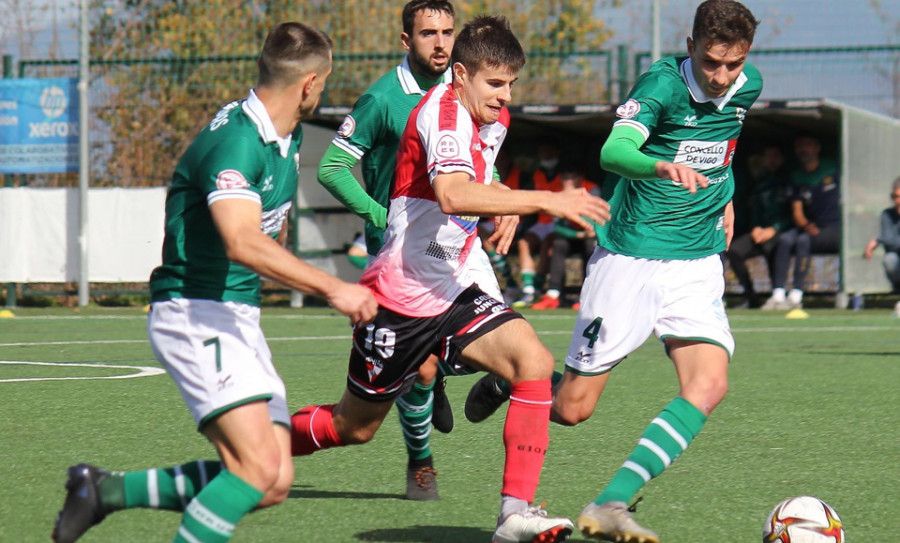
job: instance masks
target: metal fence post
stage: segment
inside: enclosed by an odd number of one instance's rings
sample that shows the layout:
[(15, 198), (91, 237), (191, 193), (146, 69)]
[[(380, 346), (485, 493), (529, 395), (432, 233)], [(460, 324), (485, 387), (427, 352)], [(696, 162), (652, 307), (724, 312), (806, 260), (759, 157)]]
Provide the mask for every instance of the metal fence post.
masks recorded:
[[(5, 307), (15, 307), (17, 302), (16, 295), (17, 285), (14, 283), (7, 283), (6, 288)], [(6, 53), (3, 57), (3, 77), (4, 79), (13, 77), (13, 66), (14, 64), (12, 55)], [(9, 187), (13, 186), (13, 178), (12, 174), (6, 174), (4, 177), (4, 186)]]

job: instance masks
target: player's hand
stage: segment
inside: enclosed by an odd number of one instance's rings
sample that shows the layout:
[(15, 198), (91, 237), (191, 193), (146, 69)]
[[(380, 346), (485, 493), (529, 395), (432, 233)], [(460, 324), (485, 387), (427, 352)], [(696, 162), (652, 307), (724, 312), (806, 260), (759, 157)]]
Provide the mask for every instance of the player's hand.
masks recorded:
[(350, 318), (352, 325), (369, 323), (375, 318), (378, 308), (378, 304), (369, 288), (361, 285), (342, 281), (339, 287), (334, 290), (328, 297), (329, 304), (336, 309)]
[(608, 202), (598, 197), (591, 195), (585, 188), (579, 188), (549, 193), (546, 212), (554, 216), (566, 219), (577, 225), (584, 230), (592, 230), (593, 226), (589, 220), (601, 225), (605, 224), (610, 217), (610, 210)]
[(519, 215), (507, 215), (503, 216), (497, 216), (493, 218), (494, 224), (494, 233), (488, 238), (488, 242), (495, 244), (495, 250), (498, 254), (507, 255), (515, 237), (516, 229), (520, 220)]
[(708, 178), (685, 165), (660, 161), (656, 163), (656, 175), (661, 179), (668, 179), (688, 189), (690, 193), (697, 193), (698, 187), (705, 188), (708, 186)]

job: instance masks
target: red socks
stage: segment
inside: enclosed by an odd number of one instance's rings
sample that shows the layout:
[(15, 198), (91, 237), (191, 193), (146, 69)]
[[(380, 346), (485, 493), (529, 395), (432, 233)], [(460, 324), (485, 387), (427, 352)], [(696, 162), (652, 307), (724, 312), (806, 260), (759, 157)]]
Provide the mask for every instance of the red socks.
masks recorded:
[(552, 397), (550, 379), (522, 382), (511, 385), (510, 401), (503, 432), (506, 455), (504, 470), (502, 494), (525, 500), (529, 503), (533, 503), (549, 439), (549, 420)]
[(291, 418), (291, 440), (292, 456), (301, 456), (311, 454), (315, 451), (344, 445), (333, 426), (333, 411), (336, 404), (318, 406), (308, 406), (295, 413)]

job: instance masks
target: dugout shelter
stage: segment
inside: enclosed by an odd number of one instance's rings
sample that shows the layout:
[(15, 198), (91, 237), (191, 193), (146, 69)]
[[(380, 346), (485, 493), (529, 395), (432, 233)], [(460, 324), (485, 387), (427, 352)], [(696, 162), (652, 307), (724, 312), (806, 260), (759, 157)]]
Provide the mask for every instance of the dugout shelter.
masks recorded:
[[(900, 175), (900, 120), (826, 99), (759, 101), (747, 114), (735, 157), (735, 182), (740, 185), (747, 174), (750, 157), (772, 142), (780, 143), (788, 160), (793, 156), (792, 138), (803, 131), (818, 135), (822, 144), (822, 155), (835, 157), (839, 160), (842, 209), (842, 238), (840, 255), (816, 257), (819, 271), (818, 283), (807, 290), (834, 293), (882, 293), (891, 290), (881, 267), (881, 248), (870, 262), (861, 256), (868, 240), (878, 234), (880, 212), (891, 205), (889, 195), (892, 181)], [(297, 227), (299, 232), (295, 249), (314, 264), (349, 280), (358, 280), (360, 273), (348, 263), (343, 253), (356, 232), (362, 232), (362, 220), (347, 211), (316, 181), (316, 167), (348, 108), (322, 108), (318, 117), (305, 128)], [(578, 162), (589, 180), (602, 180), (606, 173), (599, 168), (599, 152), (613, 125), (615, 106), (603, 105), (511, 106), (512, 122), (504, 148), (515, 156), (534, 156), (535, 140), (548, 135), (555, 136), (561, 144), (565, 160)]]

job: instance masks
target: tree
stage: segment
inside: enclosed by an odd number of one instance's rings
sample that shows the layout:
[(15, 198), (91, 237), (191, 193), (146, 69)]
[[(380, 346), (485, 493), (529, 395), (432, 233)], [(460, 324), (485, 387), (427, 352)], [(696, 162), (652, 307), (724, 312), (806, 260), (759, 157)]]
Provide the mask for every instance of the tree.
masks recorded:
[[(97, 121), (92, 128), (95, 183), (122, 186), (167, 184), (176, 161), (193, 137), (226, 102), (243, 97), (256, 80), (255, 57), (268, 29), (277, 21), (312, 21), (331, 36), (335, 44), (334, 73), (329, 79), (323, 105), (349, 106), (373, 81), (403, 58), (399, 42), (402, 3), (355, 0), (329, 1), (270, 0), (250, 3), (237, 0), (208, 0), (200, 3), (183, 0), (122, 0), (119, 10), (108, 9), (108, 1), (95, 0), (92, 12), (92, 102)], [(515, 93), (517, 103), (605, 103), (605, 66), (598, 52), (610, 33), (592, 13), (591, 3), (568, 0), (499, 1), (456, 4), (458, 26), (477, 12), (505, 13), (530, 56)]]

